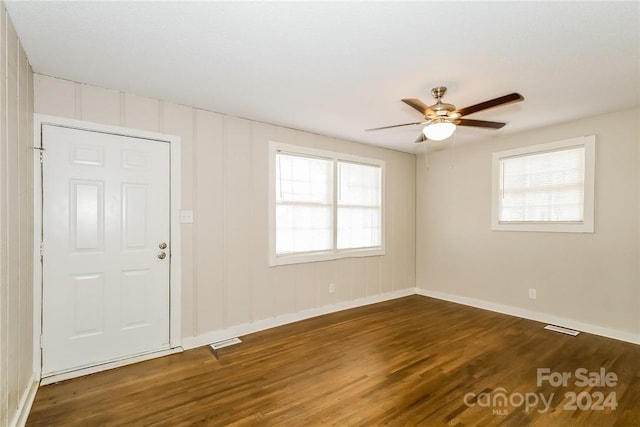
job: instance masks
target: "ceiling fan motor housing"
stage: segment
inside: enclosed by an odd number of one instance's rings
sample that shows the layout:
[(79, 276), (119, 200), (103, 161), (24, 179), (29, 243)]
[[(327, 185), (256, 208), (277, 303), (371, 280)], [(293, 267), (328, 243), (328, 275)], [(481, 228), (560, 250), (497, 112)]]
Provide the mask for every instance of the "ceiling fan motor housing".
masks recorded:
[[(433, 112), (436, 117), (447, 117), (451, 112), (455, 111), (455, 106), (447, 103), (443, 103), (441, 99), (445, 94), (448, 88), (441, 86), (440, 87), (432, 88), (431, 92), (433, 97), (436, 99), (436, 103), (433, 105), (428, 107), (428, 111), (429, 113)], [(425, 119), (435, 119), (431, 114), (425, 115)]]

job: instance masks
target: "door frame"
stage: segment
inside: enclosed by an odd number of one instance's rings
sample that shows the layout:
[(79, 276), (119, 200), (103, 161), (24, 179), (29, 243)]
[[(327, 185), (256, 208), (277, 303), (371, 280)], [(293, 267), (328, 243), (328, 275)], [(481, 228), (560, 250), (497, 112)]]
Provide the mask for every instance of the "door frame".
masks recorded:
[(41, 248), (43, 232), (43, 206), (42, 202), (43, 192), (40, 156), (42, 145), (42, 125), (48, 125), (159, 141), (170, 143), (170, 225), (171, 247), (169, 284), (170, 288), (169, 303), (169, 325), (170, 349), (124, 359), (51, 377), (56, 380), (60, 380), (140, 361), (181, 351), (181, 319), (182, 295), (181, 229), (179, 217), (181, 205), (181, 140), (180, 136), (147, 131), (117, 126), (107, 125), (55, 116), (34, 114), (34, 189), (33, 193), (34, 201), (33, 302), (33, 369), (40, 381), (42, 374), (42, 350), (41, 346), (43, 302), (42, 298), (43, 276), (43, 265), (41, 261)]

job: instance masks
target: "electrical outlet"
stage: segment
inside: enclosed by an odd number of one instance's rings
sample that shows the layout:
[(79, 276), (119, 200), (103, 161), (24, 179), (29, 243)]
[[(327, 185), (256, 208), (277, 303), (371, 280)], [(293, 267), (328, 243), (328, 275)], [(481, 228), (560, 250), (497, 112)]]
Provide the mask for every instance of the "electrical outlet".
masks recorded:
[(537, 298), (537, 294), (536, 289), (532, 288), (529, 288), (528, 293), (529, 298), (531, 299), (535, 299)]
[(335, 292), (335, 288), (334, 283), (330, 283), (329, 286), (329, 293), (333, 293)]

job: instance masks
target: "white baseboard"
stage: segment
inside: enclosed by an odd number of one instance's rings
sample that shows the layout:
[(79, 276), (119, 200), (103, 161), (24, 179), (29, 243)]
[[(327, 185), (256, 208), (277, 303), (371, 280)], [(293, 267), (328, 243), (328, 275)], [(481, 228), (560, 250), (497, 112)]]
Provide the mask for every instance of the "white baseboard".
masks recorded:
[(253, 322), (246, 323), (228, 328), (209, 332), (193, 337), (183, 338), (182, 343), (184, 350), (211, 344), (223, 340), (249, 334), (318, 316), (367, 305), (412, 295), (416, 293), (416, 288), (408, 288), (400, 290), (338, 303), (305, 310), (295, 313), (286, 314)]
[(491, 302), (442, 292), (416, 288), (416, 293), (420, 295), (465, 305), (500, 313), (536, 321), (565, 327), (588, 333), (631, 343), (640, 345), (640, 335), (628, 332), (604, 327), (581, 322), (555, 315)]
[(228, 328), (209, 332), (193, 337), (183, 338), (182, 342), (184, 350), (211, 344), (223, 340), (256, 332), (310, 318), (322, 315), (416, 294), (509, 315), (536, 321), (565, 327), (592, 334), (640, 345), (640, 335), (625, 331), (618, 330), (581, 322), (555, 315), (452, 294), (416, 288), (409, 288), (401, 290), (306, 310), (300, 312), (281, 315), (272, 318), (246, 323)]
[(151, 352), (132, 357), (130, 357), (101, 364), (71, 371), (54, 374), (43, 377), (40, 382), (40, 385), (46, 385), (78, 377), (95, 373), (120, 367), (144, 361), (179, 353), (183, 351), (183, 347), (178, 347), (176, 348)]
[(36, 373), (33, 373), (30, 379), (28, 388), (24, 391), (19, 403), (17, 412), (13, 418), (9, 423), (9, 427), (23, 427), (25, 426), (38, 389), (39, 382)]

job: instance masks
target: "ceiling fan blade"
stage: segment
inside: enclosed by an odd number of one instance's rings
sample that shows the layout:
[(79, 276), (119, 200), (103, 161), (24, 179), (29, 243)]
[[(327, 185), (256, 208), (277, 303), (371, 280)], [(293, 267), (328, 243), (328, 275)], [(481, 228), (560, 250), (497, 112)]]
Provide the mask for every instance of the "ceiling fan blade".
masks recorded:
[(426, 116), (434, 112), (428, 106), (418, 99), (402, 99), (402, 103), (403, 102), (408, 105), (420, 112), (423, 116)]
[(464, 126), (479, 127), (495, 129), (499, 129), (503, 127), (506, 123), (499, 122), (487, 121), (467, 119), (461, 118), (463, 119), (458, 119), (453, 122), (460, 126)]
[(418, 125), (423, 124), (429, 122), (427, 121), (419, 121), (421, 122), (417, 122), (402, 124), (394, 125), (381, 127), (369, 129), (364, 130), (366, 131), (372, 131), (386, 129), (398, 127), (414, 125)]
[(475, 113), (480, 111), (515, 102), (519, 102), (524, 100), (524, 98), (521, 94), (517, 93), (512, 93), (507, 95), (493, 99), (477, 104), (460, 109), (456, 111), (460, 116), (464, 116)]
[(413, 142), (417, 143), (421, 143), (427, 140), (426, 136), (422, 133), (420, 133), (420, 136)]

